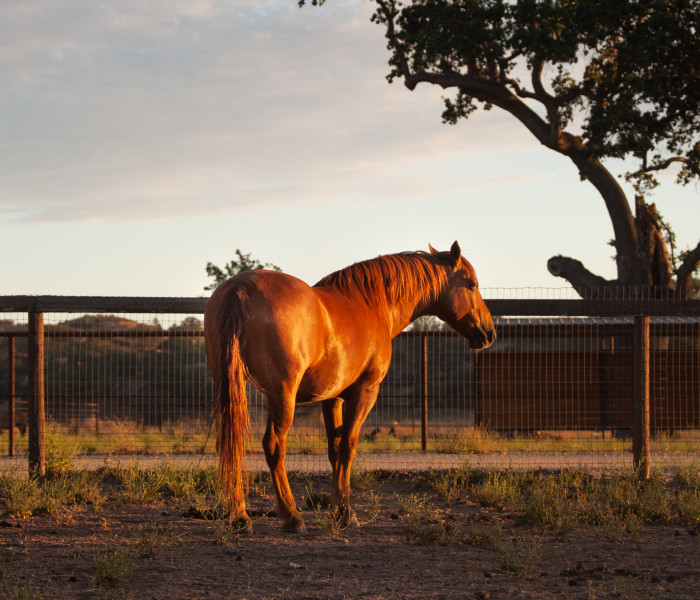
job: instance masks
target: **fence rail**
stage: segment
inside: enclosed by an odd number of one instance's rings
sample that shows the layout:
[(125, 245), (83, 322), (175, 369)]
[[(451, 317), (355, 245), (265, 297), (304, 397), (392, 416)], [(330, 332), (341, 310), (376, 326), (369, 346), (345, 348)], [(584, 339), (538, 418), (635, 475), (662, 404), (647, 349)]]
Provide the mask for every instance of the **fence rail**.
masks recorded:
[[(698, 431), (700, 417), (700, 300), (641, 299), (630, 293), (631, 299), (486, 299), (489, 308), (498, 321), (499, 340), (493, 348), (478, 354), (469, 352), (463, 339), (447, 331), (415, 331), (402, 333), (394, 342), (394, 360), (364, 434), (367, 442), (390, 449), (403, 439), (398, 448), (428, 451), (453, 452), (473, 452), (473, 436), (541, 436), (543, 431), (586, 431), (591, 439), (633, 431), (634, 464), (648, 471), (650, 435), (654, 432)], [(17, 315), (16, 321), (0, 322), (0, 337), (7, 338), (5, 398), (10, 454), (15, 448), (16, 399), (25, 398), (29, 433), (27, 452), (31, 472), (45, 472), (47, 421), (104, 437), (132, 422), (143, 429), (170, 430), (187, 419), (191, 428), (183, 435), (197, 438), (208, 428), (211, 384), (206, 373), (200, 320), (206, 298), (168, 298), (32, 296), (0, 296), (0, 311)], [(298, 407), (298, 452), (322, 452), (320, 416), (309, 407)], [(251, 409), (254, 425), (264, 427), (264, 400), (251, 389)], [(139, 320), (110, 323), (107, 330), (95, 315), (142, 315)], [(145, 322), (143, 315), (174, 319), (170, 328)], [(49, 322), (50, 315), (82, 315), (68, 321)], [(693, 441), (687, 448), (696, 453), (699, 444)], [(405, 440), (421, 440), (415, 447)]]
[[(544, 298), (540, 299), (521, 298), (517, 299), (488, 298), (489, 311), (496, 316), (572, 316), (623, 317), (632, 315), (659, 316), (700, 316), (700, 300), (639, 298), (634, 293), (624, 290), (617, 297), (593, 299)], [(41, 313), (141, 313), (164, 314), (203, 314), (208, 298), (137, 297), (67, 296), (35, 296), (17, 295), (13, 296), (0, 296), (0, 311), (22, 313), (36, 312)]]

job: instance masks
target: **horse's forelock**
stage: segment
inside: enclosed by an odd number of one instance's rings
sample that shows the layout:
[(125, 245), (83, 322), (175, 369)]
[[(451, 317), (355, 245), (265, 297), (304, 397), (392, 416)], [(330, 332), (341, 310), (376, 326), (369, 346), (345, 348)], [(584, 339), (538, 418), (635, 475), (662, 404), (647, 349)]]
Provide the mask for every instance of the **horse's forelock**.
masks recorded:
[(416, 296), (425, 301), (435, 300), (447, 283), (446, 261), (440, 255), (423, 252), (407, 252), (399, 254), (386, 255), (357, 263), (328, 275), (318, 282), (315, 287), (325, 286), (347, 294), (360, 293), (368, 303), (375, 305), (395, 304), (407, 298)]

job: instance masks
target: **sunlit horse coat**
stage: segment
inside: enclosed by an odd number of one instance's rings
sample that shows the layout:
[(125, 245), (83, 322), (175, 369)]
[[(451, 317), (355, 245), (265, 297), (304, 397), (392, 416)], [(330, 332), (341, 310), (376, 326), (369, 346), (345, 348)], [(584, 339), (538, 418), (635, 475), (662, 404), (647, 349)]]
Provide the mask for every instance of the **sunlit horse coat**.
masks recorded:
[(247, 481), (245, 466), (245, 440), (249, 425), (245, 387), (246, 379), (267, 396), (268, 418), (263, 446), (278, 500), (278, 514), (286, 531), (305, 532), (305, 524), (296, 507), (285, 472), (286, 436), (291, 425), (296, 403), (321, 401), (328, 440), (328, 454), (333, 469), (332, 510), (343, 526), (358, 522), (350, 506), (349, 477), (361, 427), (376, 400), (379, 387), (390, 365), (392, 339), (420, 315), (436, 315), (468, 339), (472, 348), (483, 349), (492, 344), (496, 336), (491, 316), (481, 297), (474, 269), (463, 257), (456, 241), (449, 252), (412, 252), (383, 256), (359, 263), (329, 275), (312, 287), (292, 276), (278, 272), (257, 270), (243, 272), (222, 283), (211, 296), (205, 311), (205, 337), (209, 368), (217, 384), (216, 409), (219, 422), (220, 483), (232, 501), (232, 518), (238, 519), (248, 531), (253, 527), (245, 509), (244, 491)]

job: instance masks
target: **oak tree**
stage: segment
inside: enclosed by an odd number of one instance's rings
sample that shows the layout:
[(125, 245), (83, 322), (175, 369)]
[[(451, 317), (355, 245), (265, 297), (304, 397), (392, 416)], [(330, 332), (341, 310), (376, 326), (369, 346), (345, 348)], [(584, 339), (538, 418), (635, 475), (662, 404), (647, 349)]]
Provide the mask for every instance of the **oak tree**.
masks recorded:
[[(593, 185), (605, 203), (613, 228), (617, 278), (610, 281), (589, 271), (578, 259), (555, 255), (547, 262), (550, 273), (565, 278), (582, 296), (596, 290), (632, 285), (654, 293), (688, 296), (693, 273), (700, 264), (700, 246), (678, 253), (670, 230), (649, 198), (661, 171), (674, 167), (679, 185), (700, 180), (700, 0), (412, 0), (373, 0), (376, 6), (372, 20), (384, 28), (389, 52), (389, 81), (400, 79), (410, 91), (421, 83), (434, 84), (452, 93), (444, 99), (443, 122), (454, 124), (481, 109), (499, 108), (508, 112), (544, 146), (571, 159), (582, 178)], [(625, 159), (633, 166), (625, 176), (633, 186), (635, 198), (628, 198), (618, 178), (603, 164), (606, 159)]]

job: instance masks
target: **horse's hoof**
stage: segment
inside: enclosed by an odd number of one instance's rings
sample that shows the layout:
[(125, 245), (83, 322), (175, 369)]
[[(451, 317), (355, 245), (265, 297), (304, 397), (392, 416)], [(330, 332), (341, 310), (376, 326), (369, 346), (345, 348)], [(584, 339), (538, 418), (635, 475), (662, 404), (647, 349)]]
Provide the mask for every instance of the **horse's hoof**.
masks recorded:
[(355, 513), (352, 509), (348, 509), (341, 521), (342, 528), (359, 528), (359, 522)]
[(336, 512), (335, 517), (336, 522), (340, 527), (341, 529), (354, 528), (359, 527), (359, 522), (355, 513), (352, 509), (348, 508), (343, 510)]
[(348, 517), (348, 518), (345, 524), (346, 529), (347, 528), (358, 528), (359, 526), (359, 522), (354, 512)]
[(307, 530), (304, 522), (301, 517), (297, 516), (298, 517), (293, 517), (291, 521), (283, 524), (283, 531), (286, 533), (307, 534)]
[(235, 533), (242, 535), (251, 535), (253, 532), (253, 524), (251, 518), (246, 516), (247, 517), (241, 517), (233, 521), (235, 528)]

